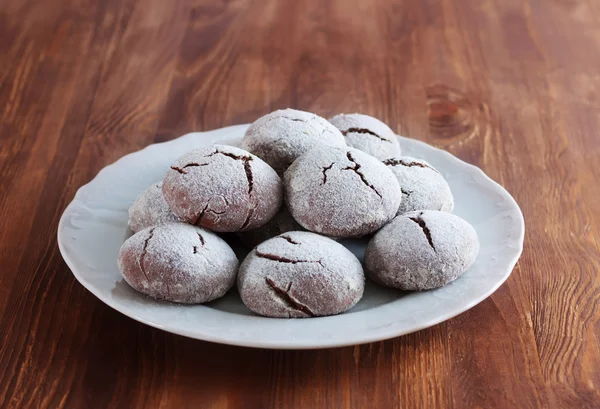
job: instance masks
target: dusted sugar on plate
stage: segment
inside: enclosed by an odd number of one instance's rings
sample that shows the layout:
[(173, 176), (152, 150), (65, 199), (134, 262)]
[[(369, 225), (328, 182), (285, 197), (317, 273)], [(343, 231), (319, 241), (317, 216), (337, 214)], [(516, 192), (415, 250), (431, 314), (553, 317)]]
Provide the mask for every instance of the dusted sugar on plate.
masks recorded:
[(238, 278), (238, 289), (243, 302), (250, 309), (258, 314), (270, 317), (299, 318), (338, 314), (349, 309), (357, 303), (363, 295), (365, 280), (362, 266), (354, 254), (334, 240), (309, 232), (287, 232), (261, 244), (251, 251), (241, 265)]

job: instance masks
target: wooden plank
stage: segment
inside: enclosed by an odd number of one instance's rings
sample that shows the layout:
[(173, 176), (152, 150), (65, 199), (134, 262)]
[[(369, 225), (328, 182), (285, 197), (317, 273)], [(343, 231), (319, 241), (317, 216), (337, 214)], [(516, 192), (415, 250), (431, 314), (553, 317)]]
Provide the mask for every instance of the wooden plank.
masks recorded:
[[(156, 124), (152, 125), (152, 105), (161, 103), (160, 95), (169, 83), (173, 64), (169, 52), (177, 48), (183, 31), (177, 31), (172, 24), (188, 14), (186, 3), (180, 2), (177, 8), (161, 3), (116, 2), (102, 4), (88, 19), (88, 25), (83, 25), (77, 10), (84, 5), (64, 10), (64, 16), (59, 16), (58, 27), (65, 18), (73, 32), (60, 38), (84, 39), (82, 45), (63, 44), (50, 46), (65, 67), (61, 73), (68, 82), (68, 88), (56, 83), (52, 77), (42, 76), (37, 87), (53, 92), (57, 99), (50, 102), (46, 118), (52, 124), (42, 129), (29, 153), (22, 145), (18, 151), (28, 159), (23, 167), (27, 172), (12, 166), (21, 177), (14, 181), (18, 188), (7, 197), (17, 207), (25, 203), (33, 206), (29, 212), (17, 212), (27, 223), (4, 217), (12, 228), (22, 232), (25, 226), (37, 226), (33, 234), (16, 234), (8, 230), (2, 242), (14, 247), (2, 247), (13, 254), (7, 267), (13, 274), (3, 276), (3, 288), (8, 289), (2, 322), (7, 334), (5, 346), (0, 353), (3, 369), (0, 402), (8, 389), (14, 396), (7, 402), (16, 407), (23, 404), (39, 407), (55, 407), (73, 404), (64, 393), (82, 379), (76, 376), (87, 369), (83, 360), (77, 371), (68, 372), (66, 379), (60, 379), (71, 361), (71, 337), (61, 338), (65, 332), (72, 336), (78, 331), (89, 332), (89, 322), (84, 322), (82, 326), (72, 325), (74, 318), (82, 314), (90, 318), (96, 304), (80, 304), (82, 298), (89, 300), (91, 296), (77, 286), (73, 295), (73, 278), (66, 269), (54, 244), (56, 228), (60, 214), (78, 186), (91, 178), (103, 165), (105, 158), (99, 151), (112, 155), (123, 155), (102, 148), (115, 140), (133, 123), (138, 139), (131, 139), (136, 149), (146, 143), (143, 137), (143, 126), (151, 140)], [(26, 252), (27, 257), (15, 257), (13, 251), (19, 249), (46, 249), (46, 251)], [(42, 383), (30, 376), (34, 367), (42, 380), (48, 374), (50, 381)], [(154, 58), (145, 58), (144, 53), (154, 46)], [(46, 337), (55, 340), (48, 344), (38, 342)], [(143, 107), (143, 114), (135, 116), (135, 108)], [(122, 115), (112, 109), (121, 109), (131, 114)], [(32, 272), (23, 278), (18, 279), (22, 271)], [(71, 311), (72, 305), (79, 305), (81, 310)], [(41, 110), (34, 103), (26, 108)], [(138, 69), (145, 70), (146, 76), (139, 75)], [(70, 305), (63, 302), (73, 296)], [(23, 242), (14, 242), (14, 237), (21, 238)], [(33, 167), (39, 169), (37, 173), (29, 171)], [(42, 50), (36, 58), (44, 58)], [(55, 110), (63, 115), (57, 119)], [(9, 206), (3, 206), (3, 210), (11, 211)]]

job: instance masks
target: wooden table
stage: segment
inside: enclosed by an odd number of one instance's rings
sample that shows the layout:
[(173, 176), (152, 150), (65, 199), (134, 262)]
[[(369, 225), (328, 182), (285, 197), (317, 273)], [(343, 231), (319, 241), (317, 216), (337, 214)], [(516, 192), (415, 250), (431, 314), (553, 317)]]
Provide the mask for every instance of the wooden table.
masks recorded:
[[(0, 408), (600, 408), (600, 251), (597, 228), (600, 216), (600, 3), (594, 0), (374, 0), (370, 1), (130, 0), (0, 0)], [(528, 228), (524, 254), (507, 283), (479, 306), (443, 324), (400, 338), (361, 346), (319, 351), (271, 351), (224, 346), (183, 338), (142, 325), (109, 308), (78, 284), (60, 257), (55, 237), (59, 217), (79, 186), (89, 181), (101, 168), (125, 154), (184, 133), (248, 122), (272, 110), (290, 106), (327, 116), (339, 112), (364, 112), (381, 118), (398, 132), (440, 146), (481, 168), (510, 191), (522, 207)]]

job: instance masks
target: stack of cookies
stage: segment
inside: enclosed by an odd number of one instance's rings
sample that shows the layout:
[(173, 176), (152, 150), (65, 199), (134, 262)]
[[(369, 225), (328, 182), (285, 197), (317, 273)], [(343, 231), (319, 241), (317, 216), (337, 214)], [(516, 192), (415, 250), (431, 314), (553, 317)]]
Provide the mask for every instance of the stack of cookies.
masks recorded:
[[(136, 290), (155, 298), (180, 303), (206, 303), (222, 296), (237, 283), (239, 294), (246, 306), (259, 315), (273, 317), (312, 317), (342, 313), (355, 305), (364, 293), (365, 275), (377, 284), (402, 290), (421, 291), (441, 287), (457, 278), (471, 266), (479, 250), (478, 238), (473, 226), (451, 213), (455, 204), (448, 184), (436, 169), (421, 159), (402, 156), (398, 139), (388, 126), (375, 118), (360, 114), (338, 115), (328, 120), (307, 112), (287, 109), (273, 112), (258, 119), (247, 130), (240, 148), (226, 145), (214, 145), (192, 151), (177, 159), (161, 182), (150, 187), (140, 195), (129, 211), (129, 225), (135, 234), (122, 245), (118, 261), (119, 268), (126, 281)], [(365, 270), (355, 255), (335, 240), (362, 236), (369, 239), (365, 256)], [(234, 252), (220, 234), (234, 232), (251, 250), (240, 265)]]

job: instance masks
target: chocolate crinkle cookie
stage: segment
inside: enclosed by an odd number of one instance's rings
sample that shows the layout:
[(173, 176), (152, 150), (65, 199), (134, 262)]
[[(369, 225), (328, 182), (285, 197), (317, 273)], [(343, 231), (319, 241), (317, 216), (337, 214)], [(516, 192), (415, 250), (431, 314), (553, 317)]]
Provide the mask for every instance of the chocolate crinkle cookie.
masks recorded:
[(397, 178), (402, 192), (402, 201), (398, 210), (398, 214), (402, 214), (408, 212), (416, 210), (437, 210), (447, 212), (452, 212), (454, 205), (453, 195), (447, 182), (444, 178), (437, 170), (424, 160), (417, 159), (410, 157), (405, 156), (401, 157), (394, 157), (383, 161), (384, 164), (389, 167)]
[(238, 261), (232, 249), (217, 235), (207, 230), (183, 223), (169, 223), (143, 229), (128, 239), (121, 247), (118, 258), (118, 267), (126, 282), (136, 290), (154, 298), (180, 303), (192, 304), (208, 302), (224, 295), (234, 285), (238, 266)]
[(479, 250), (479, 241), (475, 230), (468, 222), (453, 214), (432, 210), (410, 212), (397, 217), (375, 234), (369, 243), (365, 255), (365, 263), (368, 277), (381, 285), (406, 290), (426, 290), (442, 287), (462, 275), (474, 262)]
[(301, 231), (305, 229), (297, 223), (284, 205), (274, 217), (265, 224), (255, 229), (237, 233), (238, 237), (245, 246), (249, 248), (253, 248), (265, 241), (280, 234), (291, 231)]
[(381, 161), (355, 148), (318, 147), (308, 152), (296, 160), (284, 174), (284, 178), (288, 208), (297, 222), (308, 230), (334, 237), (359, 237), (376, 231), (395, 216), (401, 201), (401, 192), (396, 177)]
[(291, 109), (285, 109), (272, 112), (256, 120), (247, 130), (242, 141), (242, 147), (262, 159), (270, 165), (278, 172), (283, 172), (297, 158), (312, 148), (320, 145), (327, 146), (345, 146), (346, 144), (343, 136), (338, 129), (325, 119), (312, 113)]
[(400, 155), (401, 151), (400, 145), (397, 137), (393, 131), (383, 122), (373, 117), (367, 115), (355, 113), (356, 114), (340, 114), (333, 117), (329, 120), (345, 137), (347, 145), (360, 150), (381, 160)]
[(173, 213), (187, 222), (219, 232), (229, 232), (249, 230), (263, 225), (275, 215), (281, 206), (283, 190), (280, 178), (272, 168), (258, 157), (238, 148), (225, 145), (215, 145), (191, 151), (179, 158), (171, 167), (164, 179), (162, 189), (164, 197)]
[(340, 244), (328, 238), (309, 232), (287, 232), (263, 243), (250, 252), (240, 266), (237, 284), (240, 295), (245, 305), (255, 313), (270, 317), (296, 318), (331, 315), (343, 312), (354, 306), (363, 295), (365, 278), (361, 264), (353, 253)]
[(170, 209), (163, 196), (162, 189), (162, 182), (154, 184), (139, 195), (134, 203), (129, 209), (129, 217), (128, 222), (129, 226), (133, 232), (137, 232), (147, 227), (173, 222), (181, 221), (178, 217), (173, 214)]

